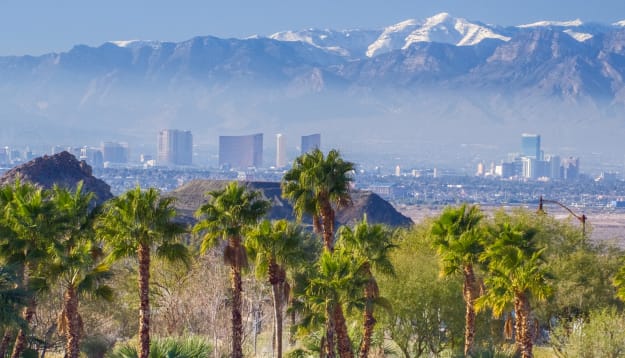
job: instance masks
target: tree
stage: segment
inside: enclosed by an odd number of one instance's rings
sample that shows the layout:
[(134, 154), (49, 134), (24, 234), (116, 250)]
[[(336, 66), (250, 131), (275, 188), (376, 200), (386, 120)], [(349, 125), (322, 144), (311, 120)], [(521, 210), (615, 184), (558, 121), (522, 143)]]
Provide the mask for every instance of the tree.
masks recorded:
[(284, 304), (284, 299), (288, 297), (289, 287), (286, 281), (286, 270), (304, 262), (307, 255), (302, 244), (305, 236), (301, 227), (290, 223), (285, 220), (279, 220), (272, 223), (268, 220), (264, 220), (247, 234), (246, 245), (248, 254), (254, 261), (254, 267), (258, 278), (266, 278), (272, 287), (275, 331), (275, 344), (278, 358), (282, 358), (282, 326), (283, 320), (282, 315)]
[[(58, 223), (55, 216), (54, 208), (50, 200), (50, 193), (29, 183), (23, 183), (18, 180), (12, 185), (3, 187), (0, 191), (0, 204), (3, 210), (3, 214), (0, 220), (3, 232), (0, 241), (0, 255), (6, 264), (17, 267), (21, 271), (19, 287), (30, 293), (27, 304), (23, 314), (23, 318), (26, 325), (30, 324), (36, 309), (36, 293), (42, 291), (47, 287), (46, 280), (42, 277), (42, 273), (47, 272), (46, 265), (48, 261), (48, 250), (54, 243), (57, 238)], [(12, 358), (19, 358), (26, 347), (26, 330), (20, 327), (13, 347)]]
[(20, 314), (21, 310), (26, 306), (29, 294), (17, 285), (20, 279), (14, 267), (6, 266), (0, 266), (0, 326), (5, 332), (0, 347), (0, 357), (5, 357), (7, 349), (9, 345), (11, 337), (11, 332), (14, 328), (23, 326), (24, 322)]
[(447, 276), (462, 273), (464, 279), (463, 288), (463, 295), (465, 303), (465, 339), (464, 354), (468, 356), (472, 353), (475, 334), (475, 301), (479, 293), (478, 281), (475, 274), (474, 267), (478, 262), (479, 256), (483, 251), (481, 232), (479, 225), (483, 216), (478, 206), (462, 206), (445, 208), (439, 218), (433, 222), (431, 229), (431, 235), (433, 239), (433, 243), (442, 261), (442, 275)]
[(376, 280), (373, 274), (373, 270), (385, 274), (394, 275), (395, 273), (389, 254), (392, 249), (396, 247), (392, 242), (392, 237), (390, 232), (381, 225), (368, 225), (366, 215), (365, 215), (362, 221), (356, 224), (353, 229), (347, 226), (340, 227), (338, 234), (338, 243), (342, 247), (349, 253), (363, 260), (362, 271), (367, 280), (364, 290), (364, 294), (365, 304), (363, 316), (363, 336), (359, 352), (359, 357), (364, 358), (368, 356), (376, 320), (374, 316), (374, 304), (382, 302), (379, 293), (379, 288)]
[(515, 315), (515, 340), (518, 348), (523, 358), (533, 358), (533, 340), (531, 316), (532, 312), (531, 299), (545, 300), (551, 293), (551, 286), (548, 280), (549, 276), (546, 270), (543, 256), (545, 248), (537, 246), (536, 240), (537, 228), (522, 222), (515, 222), (514, 217), (502, 215), (489, 229), (490, 233), (489, 241), (480, 257), (480, 261), (487, 265), (486, 288), (486, 294), (478, 300), (478, 308), (490, 307), (496, 317), (500, 316), (509, 305), (513, 304)]
[[(324, 345), (325, 357), (335, 357), (335, 345), (331, 343), (337, 340), (336, 348), (340, 357), (354, 357), (349, 336), (342, 334), (342, 330), (332, 327), (341, 325), (346, 327), (345, 319), (336, 315), (337, 307), (346, 306), (349, 311), (352, 307), (363, 307), (362, 291), (364, 286), (368, 281), (363, 272), (364, 260), (349, 253), (344, 250), (336, 250), (332, 252), (324, 250), (316, 266), (316, 273), (310, 279), (303, 298), (310, 310), (318, 315), (322, 313), (326, 316), (326, 323)], [(338, 336), (334, 337), (335, 331)]]
[(345, 207), (351, 203), (350, 190), (349, 184), (352, 180), (350, 174), (354, 169), (353, 163), (344, 161), (337, 150), (331, 150), (325, 157), (319, 149), (302, 155), (295, 160), (292, 168), (284, 176), (281, 183), (283, 196), (291, 201), (297, 218), (301, 220), (304, 214), (312, 215), (315, 229), (321, 228), (325, 248), (332, 251), (334, 244), (334, 235), (335, 213), (336, 208)]
[[(314, 231), (321, 231), (325, 249), (331, 252), (334, 248), (334, 236), (335, 212), (337, 208), (345, 207), (351, 204), (350, 184), (352, 180), (351, 173), (354, 169), (353, 163), (343, 160), (337, 150), (332, 150), (325, 156), (318, 148), (311, 152), (302, 155), (295, 160), (293, 166), (284, 176), (281, 183), (283, 197), (291, 200), (297, 218), (301, 220), (304, 214), (312, 215)], [(333, 330), (338, 329), (337, 335), (348, 339), (347, 328), (343, 323), (339, 324), (328, 322), (328, 327)], [(335, 319), (341, 322), (345, 322), (344, 314), (340, 305), (335, 305), (333, 315), (326, 316), (329, 321)], [(330, 341), (326, 344), (334, 345), (334, 341)]]
[(207, 193), (210, 197), (210, 201), (199, 208), (196, 212), (199, 222), (194, 226), (193, 231), (202, 235), (201, 251), (205, 252), (210, 248), (215, 247), (222, 240), (227, 242), (224, 252), (224, 260), (231, 270), (232, 309), (232, 358), (242, 358), (242, 338), (243, 332), (241, 312), (242, 281), (241, 276), (242, 269), (247, 266), (247, 257), (243, 241), (243, 234), (246, 229), (256, 224), (267, 212), (270, 207), (270, 203), (262, 198), (260, 192), (247, 190), (245, 186), (240, 185), (236, 182), (231, 182), (222, 190), (212, 191)]
[(80, 354), (80, 342), (83, 328), (81, 315), (78, 310), (80, 296), (90, 296), (101, 297), (108, 300), (112, 300), (112, 289), (104, 283), (112, 275), (107, 264), (102, 262), (104, 254), (100, 244), (96, 242), (93, 230), (93, 216), (90, 209), (93, 199), (93, 193), (84, 194), (82, 190), (83, 186), (81, 181), (73, 193), (65, 189), (57, 187), (53, 188), (52, 199), (59, 219), (62, 236), (52, 253), (50, 274), (51, 278), (59, 283), (63, 291), (63, 306), (59, 321), (59, 331), (66, 336), (66, 357), (73, 358), (78, 358)]
[(97, 218), (96, 227), (96, 233), (98, 237), (104, 239), (110, 250), (108, 261), (113, 261), (126, 257), (137, 258), (139, 266), (138, 280), (140, 304), (139, 313), (139, 331), (140, 341), (139, 358), (147, 358), (149, 354), (150, 342), (150, 301), (149, 294), (151, 251), (155, 249), (156, 255), (171, 261), (180, 260), (188, 263), (188, 249), (177, 240), (186, 230), (182, 224), (173, 221), (176, 211), (173, 205), (174, 199), (170, 197), (161, 197), (157, 189), (151, 188), (144, 191), (138, 186), (136, 188), (106, 202), (102, 214)]

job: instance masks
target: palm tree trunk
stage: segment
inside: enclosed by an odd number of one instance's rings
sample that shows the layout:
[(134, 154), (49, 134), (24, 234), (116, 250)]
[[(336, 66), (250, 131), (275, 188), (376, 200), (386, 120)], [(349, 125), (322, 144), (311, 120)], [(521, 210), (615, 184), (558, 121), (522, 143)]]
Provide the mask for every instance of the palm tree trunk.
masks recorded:
[(231, 265), (231, 278), (232, 300), (232, 318), (232, 358), (243, 358), (242, 347), (242, 342), (243, 330), (241, 310), (242, 304), (242, 287), (241, 266), (239, 254), (240, 244), (240, 240), (236, 238), (230, 238), (229, 243), (234, 254)]
[(334, 321), (336, 329), (337, 341), (337, 348), (340, 358), (353, 358), (353, 352), (351, 344), (347, 330), (346, 323), (342, 309), (342, 308), (338, 303), (334, 307)]
[(66, 340), (66, 358), (78, 358), (80, 354), (80, 350), (79, 346), (81, 333), (80, 320), (78, 313), (78, 298), (74, 287), (70, 286), (66, 291), (64, 295), (64, 309), (68, 325), (65, 330)]
[(138, 248), (139, 272), (139, 291), (140, 299), (139, 322), (139, 336), (140, 342), (139, 358), (148, 358), (150, 347), (150, 314), (149, 291), (150, 267), (150, 248), (148, 245), (140, 244)]
[(368, 357), (369, 352), (374, 328), (376, 321), (373, 315), (374, 310), (373, 305), (374, 298), (375, 294), (375, 288), (371, 286), (375, 283), (369, 282), (365, 288), (365, 309), (363, 315), (364, 322), (363, 325), (363, 338), (360, 347), (359, 357), (364, 358)]
[(322, 221), (324, 246), (329, 252), (333, 252), (334, 246), (334, 211), (330, 203), (327, 202), (322, 204), (321, 217)]
[(4, 358), (6, 354), (6, 352), (12, 337), (12, 332), (10, 329), (6, 329), (1, 342), (0, 345), (0, 358)]
[(281, 294), (279, 291), (279, 284), (274, 284), (276, 285), (272, 285), (272, 290), (274, 305), (274, 310), (275, 332), (275, 336), (276, 358), (282, 358), (282, 321), (281, 298)]
[(533, 338), (532, 329), (529, 318), (531, 310), (529, 300), (526, 294), (521, 293), (516, 295), (515, 300), (515, 306), (518, 299), (519, 303), (519, 312), (518, 316), (520, 322), (521, 330), (519, 334), (520, 336), (519, 343), (520, 341), (521, 354), (522, 358), (533, 358)]
[(464, 280), (463, 289), (463, 295), (465, 302), (465, 335), (464, 356), (470, 356), (473, 350), (473, 346), (475, 334), (475, 323), (476, 315), (475, 311), (476, 281), (475, 275), (471, 264), (468, 264), (463, 267)]
[(330, 305), (326, 304), (326, 331), (325, 344), (323, 347), (325, 350), (325, 358), (335, 358), (335, 327), (334, 325), (335, 321), (333, 317), (333, 310)]
[[(23, 352), (26, 347), (26, 335), (24, 330), (20, 329), (18, 332), (12, 353), (11, 358), (20, 358)], [(36, 302), (34, 298), (31, 298), (24, 312), (24, 318), (27, 325), (30, 325), (36, 309)]]

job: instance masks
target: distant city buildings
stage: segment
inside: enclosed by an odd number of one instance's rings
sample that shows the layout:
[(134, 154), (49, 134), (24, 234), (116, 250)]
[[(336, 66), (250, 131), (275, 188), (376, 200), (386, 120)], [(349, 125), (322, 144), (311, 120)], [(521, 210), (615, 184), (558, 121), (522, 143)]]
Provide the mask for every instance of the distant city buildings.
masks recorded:
[(102, 152), (103, 160), (106, 166), (106, 163), (123, 164), (128, 162), (129, 152), (127, 143), (111, 142), (103, 142), (101, 148)]
[[(547, 155), (546, 157), (541, 149), (541, 136), (537, 134), (522, 133), (521, 138), (521, 152), (512, 154), (508, 156), (508, 161), (495, 165), (493, 170), (488, 174), (506, 178), (520, 178), (537, 180), (540, 179), (549, 179), (556, 180), (560, 179), (569, 180), (573, 180), (577, 178), (579, 174), (579, 158), (570, 157), (562, 161), (558, 155)], [(477, 174), (484, 172), (483, 163), (479, 163)]]
[(241, 169), (243, 168), (254, 167), (258, 168), (262, 167), (263, 151), (263, 133), (239, 136), (219, 136), (219, 167), (237, 168)]
[(286, 140), (286, 138), (284, 134), (277, 134), (276, 137), (276, 168), (283, 168), (287, 166)]
[(521, 136), (521, 157), (532, 158), (536, 160), (542, 160), (541, 153), (541, 137), (537, 134), (533, 134), (523, 133)]
[(158, 134), (157, 157), (157, 164), (166, 166), (177, 165), (183, 166), (192, 164), (193, 146), (193, 138), (190, 131), (184, 131), (173, 129), (163, 129)]
[(315, 149), (320, 149), (321, 145), (321, 139), (320, 134), (312, 134), (310, 135), (306, 135), (301, 137), (301, 154), (304, 154), (309, 152)]

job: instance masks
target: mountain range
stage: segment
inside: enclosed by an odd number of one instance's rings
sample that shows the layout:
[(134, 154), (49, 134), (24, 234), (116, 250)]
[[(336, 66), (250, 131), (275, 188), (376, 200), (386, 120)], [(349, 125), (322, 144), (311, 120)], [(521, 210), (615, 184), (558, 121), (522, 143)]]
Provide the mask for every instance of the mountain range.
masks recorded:
[[(37, 56), (0, 56), (0, 117), (4, 128), (0, 133), (0, 142), (8, 145), (37, 142), (83, 144), (115, 139), (138, 143), (139, 152), (153, 152), (157, 128), (177, 127), (192, 130), (198, 146), (214, 152), (218, 135), (285, 131), (293, 136), (321, 131), (326, 145), (341, 147), (349, 153), (366, 149), (378, 154), (415, 152), (432, 162), (445, 159), (461, 162), (480, 160), (491, 152), (516, 148), (516, 139), (521, 132), (532, 131), (551, 137), (552, 151), (613, 153), (624, 150), (618, 141), (603, 137), (624, 128), (625, 100), (625, 21), (612, 24), (544, 21), (511, 27), (490, 25), (441, 13), (423, 20), (409, 19), (382, 29), (364, 30), (307, 29), (241, 39), (200, 36), (178, 43), (154, 41), (112, 41), (97, 47), (78, 45), (68, 51)], [(470, 149), (457, 153), (459, 145)], [(341, 134), (349, 130), (349, 138)]]

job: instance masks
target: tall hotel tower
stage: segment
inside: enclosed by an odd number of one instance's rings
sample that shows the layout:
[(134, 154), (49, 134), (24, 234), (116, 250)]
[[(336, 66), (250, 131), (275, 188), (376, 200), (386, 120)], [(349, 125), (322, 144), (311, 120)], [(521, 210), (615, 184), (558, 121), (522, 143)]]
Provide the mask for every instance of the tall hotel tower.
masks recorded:
[(159, 132), (158, 141), (157, 162), (161, 165), (191, 165), (192, 163), (193, 139), (190, 131), (183, 131), (172, 129), (164, 129)]
[(286, 143), (286, 138), (284, 134), (277, 134), (276, 137), (277, 142), (276, 143), (276, 168), (283, 168), (287, 166)]

